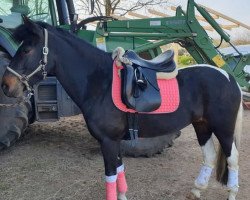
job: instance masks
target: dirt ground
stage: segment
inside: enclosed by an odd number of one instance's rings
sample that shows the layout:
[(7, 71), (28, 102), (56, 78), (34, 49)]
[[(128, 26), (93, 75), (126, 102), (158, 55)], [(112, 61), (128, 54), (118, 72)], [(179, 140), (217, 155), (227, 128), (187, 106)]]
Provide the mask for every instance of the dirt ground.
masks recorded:
[[(104, 199), (104, 172), (103, 162), (97, 142), (89, 135), (81, 116), (67, 118), (55, 123), (38, 123), (34, 124), (29, 127), (25, 136), (11, 148), (0, 153), (0, 200), (93, 200), (100, 200)], [(174, 146), (157, 155), (152, 158), (124, 158), (124, 162), (127, 170), (127, 179), (129, 188), (128, 197), (129, 200), (184, 200), (193, 186), (193, 182), (199, 171), (202, 161), (201, 151), (199, 147), (192, 127), (189, 126), (182, 131), (182, 135), (176, 140)], [(250, 136), (249, 132), (250, 128), (250, 111), (245, 111), (244, 116), (244, 123), (240, 162), (240, 191), (238, 196), (238, 200), (248, 200), (250, 193)], [(227, 191), (219, 184), (215, 182), (214, 177), (212, 177), (209, 187), (202, 195), (202, 200), (227, 200)]]

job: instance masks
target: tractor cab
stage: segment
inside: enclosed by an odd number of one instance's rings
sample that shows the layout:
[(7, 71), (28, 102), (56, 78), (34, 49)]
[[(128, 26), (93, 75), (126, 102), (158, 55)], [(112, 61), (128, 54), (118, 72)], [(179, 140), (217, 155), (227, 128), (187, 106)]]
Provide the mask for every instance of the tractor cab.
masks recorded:
[(40, 21), (48, 23), (54, 26), (59, 26), (67, 25), (76, 27), (77, 24), (78, 16), (75, 11), (74, 0), (31, 0), (27, 1), (21, 0), (15, 0), (9, 1), (5, 0), (1, 2), (0, 15), (0, 26), (9, 29), (13, 29), (22, 23), (22, 15), (28, 16), (31, 20), (36, 21)]
[(9, 29), (13, 29), (15, 28), (22, 23), (22, 15), (28, 16), (30, 18), (35, 21), (43, 21), (47, 23), (52, 24), (52, 21), (51, 10), (49, 6), (49, 2), (48, 0), (42, 1), (33, 0), (29, 1), (18, 0), (14, 0), (12, 1), (4, 1), (0, 4), (2, 4), (0, 12), (0, 25), (5, 28)]

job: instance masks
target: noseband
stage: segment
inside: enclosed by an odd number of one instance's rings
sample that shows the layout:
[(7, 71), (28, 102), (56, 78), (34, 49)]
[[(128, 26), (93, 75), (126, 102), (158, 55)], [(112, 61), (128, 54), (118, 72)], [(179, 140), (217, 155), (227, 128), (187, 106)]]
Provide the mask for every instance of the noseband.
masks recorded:
[(28, 94), (27, 98), (30, 98), (33, 93), (32, 87), (28, 83), (31, 77), (35, 75), (37, 73), (41, 71), (42, 71), (43, 79), (45, 79), (47, 75), (47, 72), (45, 68), (47, 64), (47, 57), (49, 52), (48, 45), (48, 33), (47, 29), (44, 28), (44, 35), (45, 39), (44, 46), (42, 52), (43, 55), (42, 58), (39, 63), (38, 67), (32, 72), (28, 75), (22, 74), (22, 75), (17, 72), (9, 67), (8, 65), (7, 70), (19, 78), (20, 81), (25, 85), (28, 92)]

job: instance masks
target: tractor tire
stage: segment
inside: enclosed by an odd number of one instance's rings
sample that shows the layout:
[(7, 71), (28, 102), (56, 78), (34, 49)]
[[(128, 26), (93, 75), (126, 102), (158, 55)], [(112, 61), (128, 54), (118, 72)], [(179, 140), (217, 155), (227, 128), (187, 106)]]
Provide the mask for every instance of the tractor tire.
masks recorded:
[(123, 156), (138, 157), (152, 157), (153, 155), (162, 153), (163, 150), (168, 147), (171, 147), (173, 144), (174, 139), (175, 139), (180, 136), (181, 132), (180, 131), (171, 134), (160, 136), (152, 138), (138, 138), (138, 139), (135, 144), (133, 146), (131, 140), (122, 140), (121, 145), (121, 152)]
[[(29, 121), (29, 117), (28, 119), (29, 114), (32, 109), (30, 102), (26, 102), (22, 104), (14, 107), (0, 107), (0, 150), (6, 149), (7, 148), (14, 144), (20, 137), (28, 125)], [(7, 53), (0, 51), (0, 82), (2, 82), (2, 77), (6, 68), (6, 67), (10, 61), (10, 57)], [(0, 89), (0, 103), (3, 104), (13, 104), (17, 102), (17, 99), (5, 96), (1, 88)]]

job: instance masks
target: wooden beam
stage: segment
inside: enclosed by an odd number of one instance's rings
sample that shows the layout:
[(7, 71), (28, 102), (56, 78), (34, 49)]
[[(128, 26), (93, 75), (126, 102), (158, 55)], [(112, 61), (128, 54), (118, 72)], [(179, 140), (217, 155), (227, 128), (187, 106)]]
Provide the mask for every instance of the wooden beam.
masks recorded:
[(146, 19), (144, 18), (149, 18), (149, 17), (135, 12), (128, 12), (128, 15), (139, 18)]
[(234, 24), (230, 25), (220, 25), (223, 29), (230, 30), (234, 28), (238, 28), (240, 26), (237, 24)]
[[(223, 25), (219, 24), (220, 27), (227, 30), (231, 30), (231, 29), (239, 27), (239, 26), (234, 24), (232, 25)], [(210, 31), (214, 31), (214, 28), (212, 26), (208, 25), (209, 26), (203, 26), (204, 29)]]
[(195, 16), (197, 20), (205, 22), (207, 22), (206, 19), (201, 16), (197, 15)]
[[(231, 29), (239, 27), (239, 26), (235, 24), (231, 25), (223, 25), (219, 24), (220, 27), (227, 30), (231, 30)], [(212, 31), (214, 31), (214, 28), (212, 26), (208, 25), (209, 26), (202, 26), (205, 30)]]
[(211, 15), (213, 19), (219, 19), (221, 17), (217, 15), (215, 15), (210, 13), (210, 15)]
[(174, 43), (171, 45), (174, 51), (174, 60), (178, 67), (178, 59), (180, 46), (178, 45), (180, 44)]
[(199, 6), (200, 6), (206, 9), (208, 12), (218, 16), (231, 22), (239, 25), (240, 26), (241, 26), (249, 30), (250, 30), (250, 26), (240, 22), (240, 21), (234, 19), (219, 12), (205, 6), (199, 4)]
[(214, 31), (213, 27), (209, 25), (207, 26), (202, 26), (203, 28), (204, 29), (208, 31)]
[(173, 6), (169, 7), (172, 9), (170, 10), (176, 11), (177, 9), (177, 7)]
[(171, 16), (164, 13), (157, 11), (153, 9), (148, 9), (148, 12), (151, 14), (163, 17), (169, 17)]
[[(196, 19), (204, 22), (207, 22), (206, 19), (199, 15), (195, 15)], [(172, 9), (170, 10), (176, 11), (177, 9), (177, 7), (173, 6), (169, 7)], [(215, 15), (211, 16), (215, 19), (218, 19), (219, 17)]]

